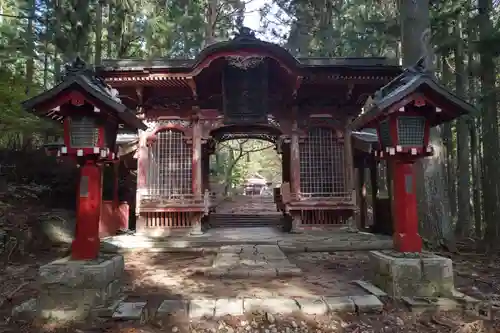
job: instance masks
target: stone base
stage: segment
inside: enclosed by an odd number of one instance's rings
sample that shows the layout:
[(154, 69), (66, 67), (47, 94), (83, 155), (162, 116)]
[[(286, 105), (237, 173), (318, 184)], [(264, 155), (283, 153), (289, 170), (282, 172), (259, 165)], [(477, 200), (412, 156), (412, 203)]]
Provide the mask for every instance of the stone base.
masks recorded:
[(121, 290), (121, 281), (124, 270), (124, 259), (120, 254), (113, 256), (104, 256), (92, 261), (76, 261), (69, 258), (62, 258), (40, 267), (38, 280), (40, 289), (40, 293), (37, 302), (37, 315), (43, 318), (66, 321), (81, 320), (87, 318), (93, 308), (108, 306), (119, 294)]
[(389, 296), (397, 298), (404, 297), (451, 297), (454, 289), (453, 270), (451, 259), (435, 255), (431, 253), (406, 254), (390, 250), (386, 251), (371, 251), (369, 255), (372, 268), (372, 282), (378, 287), (385, 291)]

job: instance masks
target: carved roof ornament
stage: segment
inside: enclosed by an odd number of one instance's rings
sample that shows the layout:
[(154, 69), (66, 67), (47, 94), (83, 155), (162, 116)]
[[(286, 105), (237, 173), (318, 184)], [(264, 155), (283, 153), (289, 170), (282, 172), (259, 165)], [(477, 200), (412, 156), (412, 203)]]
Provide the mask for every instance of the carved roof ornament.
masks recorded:
[(77, 56), (73, 61), (64, 65), (64, 71), (62, 75), (63, 80), (68, 79), (75, 76), (82, 75), (86, 75), (90, 77), (93, 75), (93, 71), (80, 56)]
[(253, 30), (247, 27), (241, 27), (234, 37), (233, 40), (238, 41), (254, 41), (258, 40)]
[(252, 55), (248, 56), (232, 55), (230, 56), (226, 56), (226, 60), (227, 60), (229, 65), (240, 69), (245, 70), (252, 68), (255, 68), (262, 64), (264, 60), (264, 56), (254, 56)]
[(103, 92), (108, 94), (110, 98), (116, 102), (121, 103), (121, 99), (119, 97), (119, 92), (106, 83), (101, 77), (95, 75), (94, 67), (88, 65), (79, 55), (73, 61), (64, 65), (64, 71), (62, 75), (62, 81), (67, 81), (73, 79), (77, 77), (81, 77), (85, 80), (91, 85), (95, 88)]

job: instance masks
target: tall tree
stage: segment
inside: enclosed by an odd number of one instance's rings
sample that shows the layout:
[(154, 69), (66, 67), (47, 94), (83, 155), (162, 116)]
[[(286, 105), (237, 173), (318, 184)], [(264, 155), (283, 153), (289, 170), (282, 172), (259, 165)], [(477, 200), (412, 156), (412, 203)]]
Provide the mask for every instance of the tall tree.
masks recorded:
[[(458, 170), (457, 175), (458, 179), (457, 194), (458, 201), (457, 210), (457, 220), (455, 232), (458, 236), (469, 236), (471, 231), (471, 223), (470, 200), (471, 196), (470, 179), (470, 150), (468, 123), (468, 118), (463, 116), (457, 120), (457, 162)], [(467, 17), (466, 13), (461, 13), (458, 18), (454, 34), (456, 43), (455, 52), (455, 72), (456, 92), (458, 96), (466, 99), (466, 88), (468, 85), (468, 77), (465, 64), (466, 47), (464, 37), (464, 21), (467, 22)]]
[[(414, 165), (417, 177), (421, 178), (419, 189), (419, 214), (422, 222), (421, 229), (422, 235), (432, 246), (451, 246), (453, 239), (452, 225), (450, 207), (448, 199), (445, 165), (446, 159), (439, 127), (431, 130), (430, 143), (435, 147), (436, 154), (432, 157), (421, 161)], [(433, 70), (433, 52), (430, 46), (430, 21), (429, 0), (401, 0), (399, 4), (402, 36), (402, 46), (403, 66), (407, 67), (414, 65), (424, 55), (427, 70)]]
[(500, 234), (500, 213), (499, 202), (500, 168), (498, 168), (498, 163), (500, 155), (497, 104), (497, 99), (495, 87), (496, 81), (496, 68), (494, 58), (494, 48), (491, 47), (492, 37), (494, 34), (493, 25), (491, 20), (492, 8), (492, 0), (478, 0), (478, 20), (479, 24), (481, 73), (482, 101), (482, 118), (483, 152), (484, 171), (483, 180), (483, 193), (484, 213), (486, 228), (484, 235), (484, 240), (489, 247), (498, 247), (498, 241)]

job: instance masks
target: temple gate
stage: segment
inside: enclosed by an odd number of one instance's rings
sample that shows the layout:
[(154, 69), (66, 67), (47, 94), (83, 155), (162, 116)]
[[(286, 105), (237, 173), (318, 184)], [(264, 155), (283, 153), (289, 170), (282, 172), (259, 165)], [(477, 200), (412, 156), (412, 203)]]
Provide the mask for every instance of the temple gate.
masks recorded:
[(148, 126), (148, 130), (138, 132), (136, 148), (126, 152), (136, 158), (137, 178), (136, 212), (138, 232), (167, 234), (176, 229), (190, 230), (194, 233), (202, 232), (203, 217), (211, 214), (216, 203), (210, 192), (209, 171), (210, 155), (214, 153), (217, 143), (230, 139), (245, 138), (263, 139), (273, 143), (282, 158), (282, 171), (283, 183), (276, 196), (277, 205), (294, 231), (310, 226), (343, 224), (358, 211), (358, 191), (354, 173), (353, 137), (346, 125), (358, 114), (367, 97), (397, 76), (401, 70), (398, 65), (391, 65), (383, 58), (306, 58), (296, 59), (284, 49), (276, 45), (258, 40), (250, 30), (243, 29), (234, 39), (208, 46), (193, 60), (178, 59), (151, 61), (107, 60), (96, 72), (111, 86), (119, 91), (123, 103), (137, 111), (138, 115)]

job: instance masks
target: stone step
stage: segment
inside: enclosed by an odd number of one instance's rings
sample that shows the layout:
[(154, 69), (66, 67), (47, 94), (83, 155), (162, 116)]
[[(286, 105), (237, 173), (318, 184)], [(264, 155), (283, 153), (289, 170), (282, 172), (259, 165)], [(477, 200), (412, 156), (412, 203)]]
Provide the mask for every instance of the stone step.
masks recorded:
[[(155, 312), (153, 317), (155, 321), (161, 321), (172, 316), (182, 316), (190, 320), (194, 320), (211, 319), (226, 316), (239, 316), (257, 312), (275, 315), (280, 314), (324, 315), (331, 313), (364, 313), (381, 312), (383, 309), (383, 303), (376, 297), (372, 295), (364, 295), (362, 296), (348, 296), (344, 297), (332, 296), (317, 296), (305, 298), (301, 297), (293, 298), (278, 297), (272, 298), (205, 298), (186, 300), (164, 300)], [(142, 306), (145, 302), (130, 303), (124, 308), (131, 309), (130, 312), (125, 312), (121, 315), (129, 319), (144, 320), (144, 313), (137, 310), (139, 308), (138, 304)]]
[(240, 214), (211, 214), (209, 220), (212, 227), (252, 227), (275, 226), (281, 224), (281, 215), (262, 215)]

